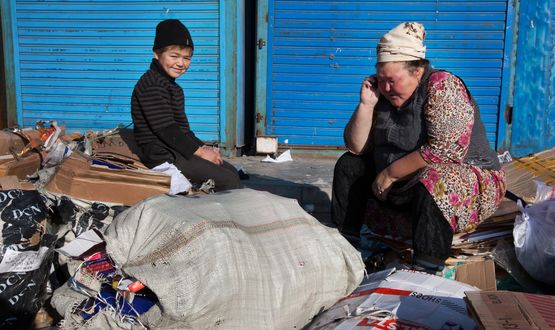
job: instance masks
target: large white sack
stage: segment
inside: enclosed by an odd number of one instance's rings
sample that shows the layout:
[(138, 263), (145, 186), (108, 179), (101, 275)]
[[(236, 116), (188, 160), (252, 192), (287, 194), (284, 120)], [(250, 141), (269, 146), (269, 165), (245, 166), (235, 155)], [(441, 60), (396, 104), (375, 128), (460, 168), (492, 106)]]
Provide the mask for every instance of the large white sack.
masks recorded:
[(157, 327), (201, 329), (213, 328), (224, 329), (299, 329), (309, 322), (317, 313), (330, 307), (340, 298), (351, 293), (363, 279), (364, 265), (359, 253), (335, 230), (322, 225), (298, 205), (297, 201), (250, 189), (239, 189), (210, 195), (189, 197), (181, 196), (158, 196), (146, 200), (121, 213), (106, 230), (105, 237), (108, 252), (124, 272), (139, 279), (158, 295), (163, 315)]

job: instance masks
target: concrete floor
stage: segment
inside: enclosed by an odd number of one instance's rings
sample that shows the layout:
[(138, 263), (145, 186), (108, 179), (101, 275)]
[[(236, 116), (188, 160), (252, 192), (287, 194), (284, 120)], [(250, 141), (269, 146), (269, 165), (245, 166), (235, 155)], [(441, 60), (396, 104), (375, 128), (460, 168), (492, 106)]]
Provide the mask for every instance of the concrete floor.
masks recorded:
[(330, 157), (296, 156), (292, 154), (293, 161), (281, 163), (267, 163), (260, 161), (266, 156), (245, 156), (225, 159), (237, 167), (242, 166), (251, 178), (242, 181), (245, 187), (260, 190), (268, 191), (280, 196), (297, 199), (300, 205), (322, 223), (330, 223), (330, 207), (333, 176), (333, 170), (337, 157)]

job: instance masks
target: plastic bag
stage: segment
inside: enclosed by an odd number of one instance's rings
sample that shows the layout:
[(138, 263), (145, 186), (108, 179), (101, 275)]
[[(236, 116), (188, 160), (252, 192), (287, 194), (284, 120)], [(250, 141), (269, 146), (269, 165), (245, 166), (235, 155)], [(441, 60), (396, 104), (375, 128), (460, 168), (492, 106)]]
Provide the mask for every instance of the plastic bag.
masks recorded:
[(552, 199), (530, 206), (524, 209), (519, 200), (519, 207), (521, 208), (522, 214), (516, 217), (513, 231), (515, 250), (518, 260), (521, 264), (532, 277), (537, 280), (555, 286), (555, 251), (555, 199)]
[(15, 329), (30, 328), (37, 312), (46, 298), (46, 285), (54, 254), (55, 236), (45, 233), (46, 224), (49, 216), (48, 210), (40, 193), (34, 190), (16, 190), (0, 190), (0, 226), (2, 230), (0, 240), (0, 329)]
[(537, 180), (533, 180), (536, 186), (536, 193), (534, 201), (536, 203), (551, 199), (555, 199), (555, 186), (552, 186), (548, 185), (541, 181)]

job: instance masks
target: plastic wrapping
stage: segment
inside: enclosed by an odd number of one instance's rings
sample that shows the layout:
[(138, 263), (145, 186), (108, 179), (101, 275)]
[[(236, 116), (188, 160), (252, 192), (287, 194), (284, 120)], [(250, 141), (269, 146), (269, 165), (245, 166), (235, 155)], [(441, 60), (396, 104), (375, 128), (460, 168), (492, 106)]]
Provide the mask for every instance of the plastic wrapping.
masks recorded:
[(521, 264), (532, 277), (537, 280), (551, 285), (555, 285), (555, 250), (555, 199), (551, 199), (528, 207), (522, 210), (522, 214), (516, 217), (513, 231), (515, 250), (518, 259)]
[(555, 187), (546, 184), (542, 181), (537, 180), (533, 180), (536, 186), (536, 193), (534, 201), (536, 203), (551, 199), (555, 199)]

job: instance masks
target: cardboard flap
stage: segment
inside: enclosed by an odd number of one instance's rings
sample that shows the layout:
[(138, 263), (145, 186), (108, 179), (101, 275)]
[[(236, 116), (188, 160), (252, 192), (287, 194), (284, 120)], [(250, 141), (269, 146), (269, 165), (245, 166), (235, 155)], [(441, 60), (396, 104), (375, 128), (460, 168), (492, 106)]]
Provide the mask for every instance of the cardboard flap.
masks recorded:
[(478, 292), (465, 292), (467, 301), (471, 308), (470, 309), (478, 321), (482, 329), (555, 329), (555, 296), (522, 293), (518, 292), (500, 291), (480, 291)]
[(475, 286), (483, 290), (496, 290), (495, 264), (493, 260), (487, 259), (488, 260), (472, 261), (456, 266), (455, 280)]

